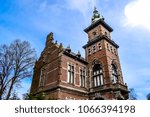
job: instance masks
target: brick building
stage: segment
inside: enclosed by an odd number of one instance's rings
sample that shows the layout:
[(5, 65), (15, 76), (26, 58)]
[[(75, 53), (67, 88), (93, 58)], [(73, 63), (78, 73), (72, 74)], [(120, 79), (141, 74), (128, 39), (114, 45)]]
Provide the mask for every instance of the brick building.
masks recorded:
[(31, 89), (32, 94), (36, 95), (42, 92), (44, 93), (45, 99), (53, 98), (54, 99), (90, 99), (95, 100), (128, 99), (128, 89), (126, 84), (124, 83), (120, 64), (119, 59), (118, 51), (119, 46), (112, 40), (110, 34), (113, 30), (104, 20), (104, 19), (98, 12), (96, 7), (93, 12), (92, 22), (91, 25), (84, 30), (88, 35), (88, 42), (83, 47), (85, 50), (85, 58), (81, 57), (80, 52), (76, 54), (72, 52), (70, 47), (64, 48), (61, 43), (59, 46), (56, 41), (54, 44), (53, 33), (50, 33), (47, 37), (46, 41), (46, 45), (39, 59), (36, 63), (34, 69), (34, 74)]

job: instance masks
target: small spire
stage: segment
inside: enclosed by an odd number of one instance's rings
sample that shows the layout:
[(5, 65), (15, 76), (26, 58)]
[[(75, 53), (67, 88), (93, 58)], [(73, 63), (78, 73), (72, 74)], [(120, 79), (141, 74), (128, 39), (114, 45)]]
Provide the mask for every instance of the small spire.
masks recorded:
[(63, 48), (63, 44), (61, 42), (59, 46), (61, 48)]
[(55, 39), (53, 37), (53, 32), (51, 32), (47, 35), (47, 39), (51, 40)]
[(94, 11), (98, 10), (97, 9), (95, 5), (94, 7)]

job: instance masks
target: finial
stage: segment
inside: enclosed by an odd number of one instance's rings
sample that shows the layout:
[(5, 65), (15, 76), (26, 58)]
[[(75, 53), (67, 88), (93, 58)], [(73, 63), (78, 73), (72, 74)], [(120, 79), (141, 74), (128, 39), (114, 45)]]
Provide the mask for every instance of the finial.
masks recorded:
[(77, 56), (80, 57), (81, 57), (80, 51), (78, 50)]
[(63, 48), (63, 44), (61, 42), (59, 46), (61, 48)]
[(63, 45), (64, 44), (60, 43), (59, 47), (62, 51), (63, 47)]
[(54, 39), (53, 36), (53, 32), (51, 32), (47, 35), (47, 39), (53, 40)]
[(46, 42), (46, 46), (48, 46), (52, 43), (53, 43), (54, 38), (53, 37), (53, 32), (51, 32), (47, 35)]
[(98, 10), (97, 9), (95, 5), (94, 7), (94, 11)]
[(67, 52), (71, 52), (71, 49), (69, 44), (66, 49)]

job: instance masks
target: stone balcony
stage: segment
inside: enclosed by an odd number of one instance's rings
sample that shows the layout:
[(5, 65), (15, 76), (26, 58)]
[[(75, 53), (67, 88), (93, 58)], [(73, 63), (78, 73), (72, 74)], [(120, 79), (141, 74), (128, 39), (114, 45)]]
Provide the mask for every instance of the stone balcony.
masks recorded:
[(97, 92), (110, 91), (117, 91), (126, 92), (124, 93), (128, 92), (128, 88), (126, 84), (127, 83), (123, 84), (118, 82), (113, 84), (111, 83), (110, 83), (97, 87), (90, 88), (90, 91), (91, 93), (94, 92), (92, 93)]

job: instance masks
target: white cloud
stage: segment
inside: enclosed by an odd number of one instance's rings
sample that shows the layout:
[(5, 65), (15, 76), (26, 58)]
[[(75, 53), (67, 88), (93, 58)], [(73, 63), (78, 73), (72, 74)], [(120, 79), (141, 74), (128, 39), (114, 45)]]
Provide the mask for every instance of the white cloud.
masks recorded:
[(125, 7), (124, 12), (126, 17), (125, 22), (125, 26), (129, 26), (136, 27), (138, 26), (148, 28), (146, 29), (150, 30), (150, 12), (149, 14), (150, 8), (150, 0), (132, 0), (132, 1), (128, 3)]
[(93, 9), (96, 4), (96, 1), (98, 0), (66, 0), (66, 2), (67, 2), (70, 9), (78, 10), (80, 12), (85, 16), (86, 15), (88, 10), (91, 9), (91, 6)]
[(87, 22), (87, 19), (89, 19), (92, 17), (91, 14), (91, 10), (95, 9), (94, 8), (94, 5), (95, 7), (98, 2), (98, 0), (66, 0), (67, 5), (66, 5), (68, 9), (72, 10), (76, 10), (80, 12), (83, 16), (85, 21), (85, 24), (89, 24), (89, 20)]

